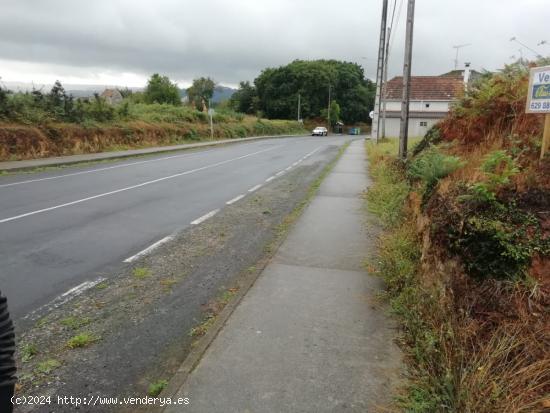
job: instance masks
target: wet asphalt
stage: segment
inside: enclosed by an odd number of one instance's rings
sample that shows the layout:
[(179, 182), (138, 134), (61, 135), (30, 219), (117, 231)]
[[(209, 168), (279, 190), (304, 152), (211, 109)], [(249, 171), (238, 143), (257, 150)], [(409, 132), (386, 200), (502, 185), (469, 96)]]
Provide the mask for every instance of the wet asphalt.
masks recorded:
[(343, 137), (301, 137), (272, 139), (199, 150), (160, 155), (31, 174), (12, 175), (0, 178), (0, 288), (8, 297), (12, 314), (16, 321), (27, 317), (70, 290), (111, 274), (125, 265), (124, 261), (162, 239), (189, 227), (191, 223), (211, 211), (223, 208), (227, 202), (240, 195), (248, 195), (250, 190), (259, 185), (270, 185), (266, 181), (312, 152), (311, 159), (322, 158), (324, 148), (342, 142)]

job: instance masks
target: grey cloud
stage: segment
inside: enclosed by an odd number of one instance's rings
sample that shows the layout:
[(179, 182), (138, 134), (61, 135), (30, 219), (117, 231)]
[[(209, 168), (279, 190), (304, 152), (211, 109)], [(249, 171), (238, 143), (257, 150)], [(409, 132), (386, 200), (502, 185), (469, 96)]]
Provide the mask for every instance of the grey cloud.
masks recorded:
[[(243, 79), (252, 80), (264, 67), (283, 64), (295, 59), (334, 58), (357, 62), (365, 66), (368, 77), (374, 75), (377, 49), (381, 0), (375, 0), (224, 0), (156, 0), (97, 0), (93, 1), (59, 0), (40, 1), (26, 0), (3, 0), (0, 11), (0, 60), (38, 63), (46, 71), (76, 72), (83, 76), (104, 72), (131, 72), (146, 76), (154, 72), (160, 72), (184, 83), (197, 76), (208, 75), (220, 82), (234, 84)], [(454, 54), (452, 44), (473, 43), (461, 51), (461, 61), (470, 60), (476, 68), (495, 69), (510, 61), (510, 55), (519, 55), (519, 46), (509, 41), (513, 35), (532, 47), (545, 38), (545, 20), (548, 15), (546, 0), (456, 0), (417, 0), (413, 71), (417, 74), (436, 74), (452, 69)], [(404, 5), (393, 45), (390, 70), (392, 75), (401, 73), (404, 20), (407, 2), (403, 0)], [(550, 48), (539, 48), (541, 54), (549, 54)]]

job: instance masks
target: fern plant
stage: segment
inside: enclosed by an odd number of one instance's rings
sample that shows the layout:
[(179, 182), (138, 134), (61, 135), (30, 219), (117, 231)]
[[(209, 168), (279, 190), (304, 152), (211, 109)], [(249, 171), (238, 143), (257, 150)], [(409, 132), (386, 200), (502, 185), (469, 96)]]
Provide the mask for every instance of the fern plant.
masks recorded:
[(498, 189), (510, 183), (510, 178), (519, 173), (519, 169), (512, 157), (502, 150), (498, 150), (490, 153), (486, 156), (480, 169), (485, 174), (485, 180), (480, 182), (475, 183), (469, 186), (468, 194), (461, 196), (459, 200), (471, 200), (479, 203), (492, 202), (496, 201), (496, 194)]
[(413, 160), (410, 164), (407, 173), (410, 180), (420, 180), (424, 185), (423, 201), (426, 202), (433, 192), (438, 182), (456, 170), (462, 167), (465, 163), (459, 157), (444, 155), (437, 148), (432, 147)]

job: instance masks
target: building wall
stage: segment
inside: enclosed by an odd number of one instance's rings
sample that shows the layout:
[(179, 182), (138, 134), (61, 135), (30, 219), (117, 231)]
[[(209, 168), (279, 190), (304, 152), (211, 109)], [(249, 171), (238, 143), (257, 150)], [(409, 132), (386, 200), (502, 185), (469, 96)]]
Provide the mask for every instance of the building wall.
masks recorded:
[[(428, 130), (441, 119), (419, 118), (410, 118), (409, 121), (409, 129), (408, 133), (409, 137), (423, 137)], [(386, 118), (386, 137), (398, 137), (400, 133), (400, 118)]]
[[(451, 101), (410, 101), (409, 110), (412, 111), (443, 112), (449, 111)], [(401, 101), (388, 101), (386, 105), (386, 111), (401, 111)], [(430, 107), (426, 107), (427, 104)]]

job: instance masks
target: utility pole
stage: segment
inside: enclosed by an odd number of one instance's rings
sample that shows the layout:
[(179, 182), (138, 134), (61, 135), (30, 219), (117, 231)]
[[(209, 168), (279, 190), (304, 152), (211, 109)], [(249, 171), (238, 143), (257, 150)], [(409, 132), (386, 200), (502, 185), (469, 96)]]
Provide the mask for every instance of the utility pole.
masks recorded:
[(383, 81), (382, 96), (381, 96), (383, 104), (382, 111), (382, 138), (386, 138), (386, 119), (387, 97), (387, 82), (389, 61), (389, 52), (391, 33), (391, 27), (389, 27), (387, 31), (387, 35), (385, 52), (384, 69)]
[(401, 160), (405, 160), (407, 156), (408, 133), (409, 111), (410, 89), (413, 40), (414, 20), (415, 0), (408, 0), (407, 19), (405, 51), (403, 77), (403, 97), (401, 107), (401, 116), (399, 150), (399, 157)]
[(298, 94), (298, 101), (297, 118), (298, 122), (300, 121), (301, 117), (301, 96), (299, 92)]
[(382, 82), (384, 66), (385, 50), (385, 43), (387, 20), (388, 0), (383, 0), (381, 24), (377, 67), (376, 90), (376, 96), (375, 101), (373, 121), (372, 120), (371, 136), (378, 142), (379, 138), (380, 106), (382, 87)]
[(210, 122), (210, 124), (211, 140), (215, 139), (214, 138), (214, 134), (213, 121), (213, 110), (211, 107), (211, 99), (209, 99), (208, 103), (208, 111)]
[(327, 119), (327, 124), (328, 122), (327, 128), (330, 132), (330, 115), (331, 97), (331, 85), (329, 85), (328, 96), (328, 102)]

